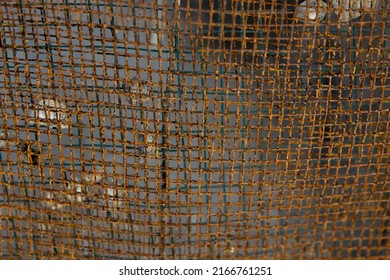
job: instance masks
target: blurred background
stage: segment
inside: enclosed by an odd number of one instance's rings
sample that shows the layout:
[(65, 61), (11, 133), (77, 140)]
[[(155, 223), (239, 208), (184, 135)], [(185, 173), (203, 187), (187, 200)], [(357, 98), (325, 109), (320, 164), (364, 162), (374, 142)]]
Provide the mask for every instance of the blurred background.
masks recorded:
[(1, 220), (0, 255), (2, 259), (389, 259), (390, 172), (390, 70), (390, 4), (386, 1), (333, 0), (329, 1), (268, 0), (216, 1), (103, 1), (95, 0), (33, 1), (0, 2), (0, 157), (0, 198)]

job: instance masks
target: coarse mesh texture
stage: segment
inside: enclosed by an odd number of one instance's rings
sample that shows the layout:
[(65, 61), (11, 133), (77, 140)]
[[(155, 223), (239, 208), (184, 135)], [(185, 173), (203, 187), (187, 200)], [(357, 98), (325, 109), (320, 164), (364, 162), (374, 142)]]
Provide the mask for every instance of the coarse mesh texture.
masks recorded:
[(0, 139), (0, 199), (1, 221), (0, 256), (4, 259), (390, 259), (390, 174), (390, 37), (389, 2), (361, 0), (317, 1), (288, 0), (228, 1), (162, 1), (32, 0), (26, 1), (1, 1), (0, 6), (0, 100), (1, 104)]

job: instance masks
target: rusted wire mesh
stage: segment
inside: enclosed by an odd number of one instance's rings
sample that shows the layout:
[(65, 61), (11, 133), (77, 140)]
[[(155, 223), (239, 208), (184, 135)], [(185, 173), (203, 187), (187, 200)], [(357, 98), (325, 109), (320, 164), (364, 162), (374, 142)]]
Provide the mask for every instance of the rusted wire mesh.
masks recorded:
[(389, 2), (379, 0), (344, 0), (174, 1), (151, 0), (147, 1), (39, 0), (33, 1), (2, 1), (0, 5), (0, 78), (1, 108), (0, 153), (1, 259), (367, 259), (389, 259), (390, 158), (389, 95), (390, 37)]

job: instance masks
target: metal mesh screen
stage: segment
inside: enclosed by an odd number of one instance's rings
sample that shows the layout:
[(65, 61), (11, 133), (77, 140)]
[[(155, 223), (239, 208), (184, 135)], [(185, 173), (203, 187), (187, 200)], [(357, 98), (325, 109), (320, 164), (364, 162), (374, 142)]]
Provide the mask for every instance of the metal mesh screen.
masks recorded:
[(389, 2), (379, 0), (269, 0), (161, 1), (36, 0), (32, 1), (2, 1), (0, 5), (0, 100), (1, 104), (0, 159), (1, 259), (378, 259), (389, 259), (390, 157), (389, 93), (390, 37)]

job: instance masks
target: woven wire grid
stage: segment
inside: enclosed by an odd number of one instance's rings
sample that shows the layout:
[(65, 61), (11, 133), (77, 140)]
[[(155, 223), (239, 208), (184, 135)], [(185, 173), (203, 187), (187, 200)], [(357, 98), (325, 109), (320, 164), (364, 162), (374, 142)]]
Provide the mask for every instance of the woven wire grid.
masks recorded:
[(373, 5), (354, 7), (356, 1), (341, 0), (337, 9), (334, 1), (325, 1), (324, 18), (311, 20), (296, 14), (302, 1), (161, 1), (45, 1), (9, 1), (0, 3), (0, 74), (1, 111), (0, 152), (1, 258), (6, 259), (367, 259), (389, 259), (390, 170), (389, 89), (390, 34), (389, 7), (387, 1), (367, 1)]

